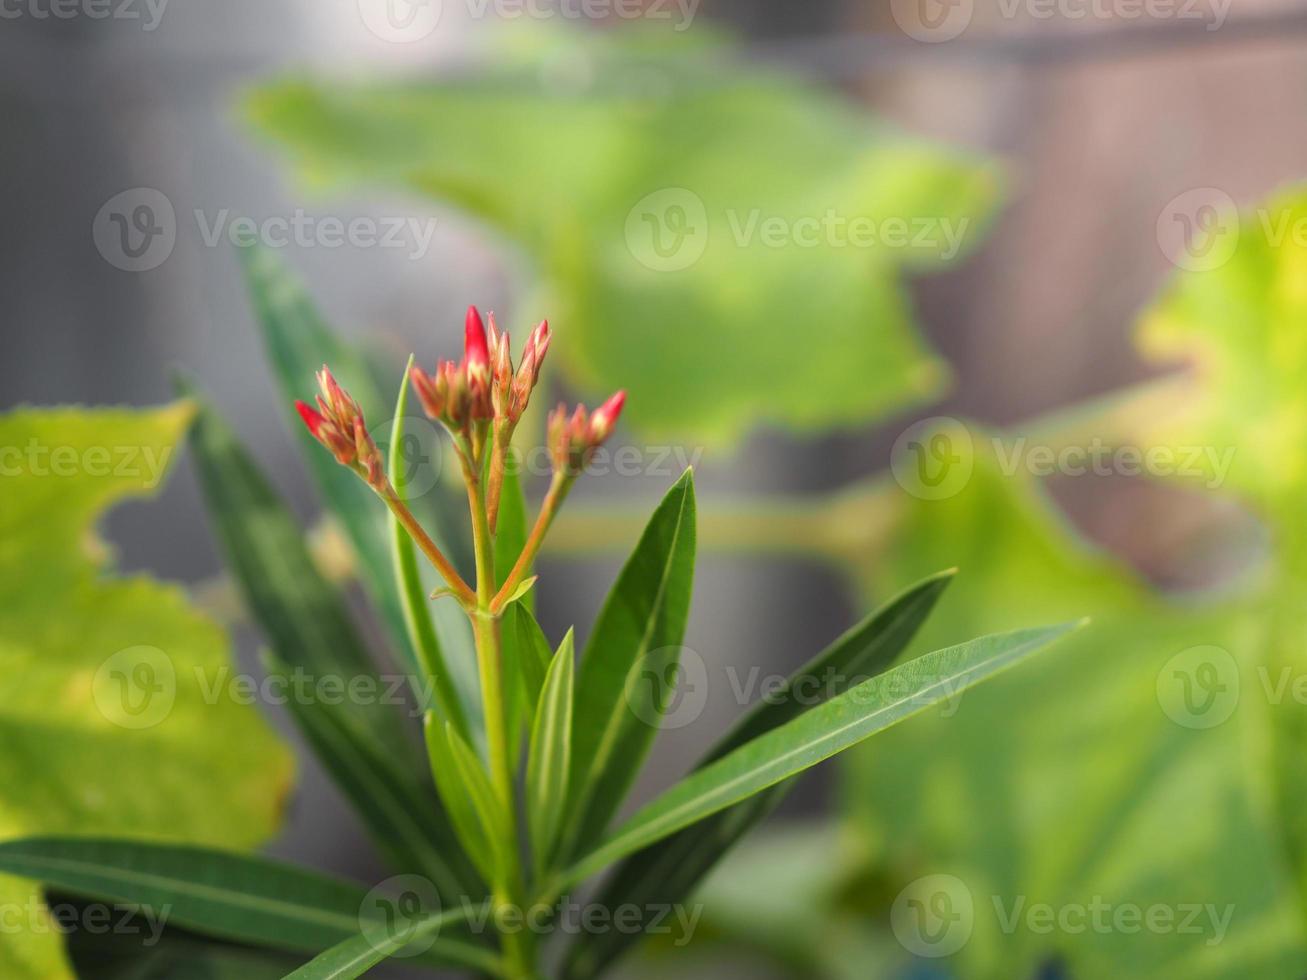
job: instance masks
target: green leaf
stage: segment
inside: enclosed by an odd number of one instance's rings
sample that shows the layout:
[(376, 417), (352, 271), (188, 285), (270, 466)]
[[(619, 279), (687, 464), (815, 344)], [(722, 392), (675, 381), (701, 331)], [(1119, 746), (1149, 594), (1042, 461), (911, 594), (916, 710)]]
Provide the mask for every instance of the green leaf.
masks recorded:
[[(405, 768), (360, 735), (333, 706), (318, 700), (305, 701), (291, 696), (286, 707), (313, 750), (354, 807), (380, 847), (396, 868), (421, 873), (430, 879), (446, 901), (482, 891), (474, 885), (473, 875), (452, 847), (456, 838), (445, 814), (439, 811), (437, 798)], [(290, 678), (292, 671), (274, 657), (267, 658), (270, 675)]]
[(494, 543), (494, 565), (496, 572), (497, 585), (502, 587), (521, 553), (527, 539), (529, 530), (526, 498), (516, 466), (507, 466), (503, 480)]
[[(101, 980), (154, 980), (182, 976), (189, 980), (281, 980), (301, 959), (295, 954), (237, 945), (165, 928), (160, 935), (151, 932), (151, 924), (138, 913), (127, 923), (115, 913), (115, 928), (106, 934), (77, 928), (64, 936), (76, 975)], [(84, 899), (79, 913), (88, 914), (97, 904)], [(66, 897), (60, 896), (60, 904), (68, 903)]]
[(521, 601), (512, 602), (506, 607), (501, 623), (501, 641), (508, 709), (509, 743), (515, 749), (522, 744), (522, 739), (531, 729), (546, 672), (553, 656), (548, 641), (531, 612)]
[[(401, 927), (368, 929), (324, 952), (310, 962), (287, 975), (286, 980), (350, 980), (361, 975), (406, 947), (424, 941), (445, 926), (464, 917), (464, 911), (456, 910), (423, 919), (407, 922)], [(492, 957), (490, 961), (492, 973), (494, 961)]]
[(491, 783), (490, 778), (479, 756), (448, 724), (445, 731), (450, 755), (459, 784), (458, 789), (470, 802), (483, 836), (491, 870), (491, 881), (500, 881), (510, 864), (510, 856), (506, 848), (518, 846), (512, 838), (508, 816)]
[(397, 645), (412, 662), (403, 613), (393, 579), (387, 529), (388, 516), (368, 487), (320, 446), (294, 416), (293, 401), (297, 398), (311, 402), (315, 374), (325, 362), (363, 408), (367, 419), (380, 422), (386, 404), (376, 387), (365, 359), (343, 342), (326, 324), (300, 284), (291, 277), (280, 258), (263, 246), (249, 244), (238, 249), (263, 339), (280, 388), (286, 414), (313, 477), (335, 517), (341, 522), (361, 566), (360, 580), (379, 610)]
[[(422, 579), (416, 545), (401, 524), (391, 515), (390, 522), (392, 555), (397, 588), (410, 641), (434, 695), (440, 718), (452, 724), (466, 737), (470, 732), (462, 698), (454, 682), (452, 671), (446, 659), (431, 613)], [(405, 445), (405, 424), (409, 374), (414, 360), (410, 358), (399, 387), (389, 446), (396, 447)], [(398, 497), (407, 501), (408, 471), (402, 452), (391, 451), (389, 461), (389, 477)]]
[[(167, 923), (226, 940), (291, 951), (317, 952), (359, 932), (361, 926), (384, 925), (378, 911), (369, 907), (367, 891), (353, 883), (263, 858), (196, 847), (107, 838), (36, 837), (0, 844), (0, 869), (46, 882), (66, 892), (103, 901), (132, 904), (167, 913)], [(481, 965), (485, 952), (459, 940), (441, 940), (423, 958), (429, 964)]]
[[(193, 606), (181, 588), (139, 575), (115, 575), (111, 550), (94, 531), (105, 510), (124, 497), (150, 497), (161, 487), (194, 408), (181, 403), (160, 409), (20, 409), (0, 416), (0, 445), (7, 470), (0, 489), (0, 797), (0, 840), (37, 832), (138, 834), (240, 848), (254, 846), (275, 834), (294, 773), (292, 756), (252, 707), (226, 695), (236, 669), (223, 631)], [(0, 938), (0, 974), (10, 980), (61, 980), (71, 975), (56, 930), (25, 928), (7, 928)], [(40, 891), (30, 880), (0, 876), (0, 904), (12, 909), (41, 908)]]
[[(477, 887), (469, 869), (458, 861), (452, 832), (427, 784), (414, 778), (420, 766), (399, 710), (385, 696), (396, 687), (374, 672), (362, 643), (346, 613), (344, 599), (321, 575), (313, 563), (293, 518), (225, 424), (210, 409), (202, 409), (192, 429), (191, 440), (214, 529), (228, 556), (230, 568), (255, 619), (263, 629), (274, 653), (276, 676), (289, 679), (291, 713), (335, 780), (354, 804), (378, 844), (401, 868), (423, 870), (447, 896), (473, 893)], [(316, 694), (328, 680), (348, 690), (365, 681), (373, 696), (325, 699)], [(305, 704), (292, 673), (298, 669), (310, 681)]]
[[(492, 52), (475, 74), (433, 81), (351, 86), (286, 82), (266, 87), (249, 100), (248, 112), (260, 131), (283, 147), (302, 174), (316, 183), (399, 185), (453, 203), (524, 248), (533, 261), (550, 315), (571, 338), (555, 352), (570, 382), (597, 399), (616, 381), (631, 391), (626, 416), (640, 431), (717, 441), (737, 438), (763, 421), (807, 429), (852, 423), (920, 402), (941, 389), (947, 371), (914, 331), (902, 273), (939, 267), (980, 240), (1000, 192), (994, 163), (899, 133), (832, 91), (770, 69), (699, 30), (653, 38), (642, 32), (556, 32)], [(759, 328), (764, 324), (820, 324), (824, 340), (796, 357), (792, 332)], [(874, 230), (871, 241), (851, 236), (853, 225)], [(563, 81), (555, 66), (582, 66)], [(890, 232), (900, 224), (912, 241), (897, 240)], [(764, 229), (779, 222), (780, 241)]]
[(1075, 627), (1071, 624), (984, 637), (930, 653), (874, 677), (781, 726), (763, 734), (694, 773), (643, 808), (563, 875), (565, 882), (578, 882), (621, 858), (790, 777), (943, 700), (957, 698), (965, 689), (1026, 657)]
[(485, 825), (465, 785), (450, 739), (448, 723), (438, 718), (433, 711), (425, 715), (425, 737), (434, 780), (458, 840), (484, 880), (488, 882), (493, 881), (497, 866)]
[(543, 877), (551, 858), (565, 812), (570, 769), (573, 716), (574, 645), (572, 631), (568, 631), (555, 654), (547, 672), (534, 721), (528, 759), (526, 789), (527, 814), (533, 858), (538, 877)]
[[(700, 768), (857, 683), (889, 668), (913, 638), (954, 576), (951, 571), (933, 575), (902, 593), (841, 636), (822, 653), (791, 676), (783, 689), (748, 712), (695, 768)], [(787, 780), (627, 858), (607, 880), (595, 901), (604, 908), (667, 909), (686, 902), (705, 876), (745, 834), (764, 821), (794, 785)], [(565, 975), (572, 980), (594, 977), (641, 936), (634, 929), (579, 934), (569, 949)], [(794, 692), (814, 692), (802, 697)]]
[[(972, 693), (950, 716), (933, 715), (886, 733), (866, 748), (845, 756), (847, 824), (863, 830), (863, 846), (873, 851), (882, 891), (864, 890), (862, 901), (886, 901), (917, 876), (948, 872), (961, 879), (974, 897), (974, 933), (950, 962), (960, 977), (1029, 976), (1056, 955), (1071, 976), (1231, 978), (1238, 976), (1292, 976), (1307, 953), (1298, 902), (1268, 815), (1272, 807), (1266, 772), (1267, 704), (1261, 693), (1264, 623), (1246, 596), (1211, 594), (1194, 603), (1155, 594), (1127, 567), (1086, 544), (1024, 469), (1013, 475), (995, 449), (1002, 436), (970, 425), (974, 450), (969, 479), (954, 496), (932, 501), (901, 494), (893, 500), (898, 521), (890, 551), (866, 558), (867, 582), (883, 589), (951, 560), (965, 570), (912, 646), (920, 651), (956, 635), (1006, 629), (1023, 621), (1089, 614), (1091, 625), (1062, 642), (1057, 657), (1041, 658)], [(1009, 913), (1018, 895), (1030, 906), (1070, 907), (1101, 897), (1115, 907), (1233, 906), (1237, 911), (1219, 944), (1207, 924), (1201, 935), (1112, 929), (1050, 934), (1028, 928), (1024, 916), (1014, 931), (996, 912), (996, 902)], [(1177, 685), (1175, 657), (1223, 649), (1244, 684), (1237, 711), (1221, 725), (1196, 729), (1166, 699)]]
[(662, 716), (669, 695), (668, 685), (643, 683), (645, 676), (668, 677), (677, 663), (688, 617), (695, 555), (695, 499), (692, 474), (688, 469), (661, 501), (608, 596), (585, 647), (576, 680), (571, 784), (568, 792), (569, 834), (562, 849), (565, 857), (574, 852), (578, 842), (600, 838), (631, 785), (657, 731), (652, 721)]

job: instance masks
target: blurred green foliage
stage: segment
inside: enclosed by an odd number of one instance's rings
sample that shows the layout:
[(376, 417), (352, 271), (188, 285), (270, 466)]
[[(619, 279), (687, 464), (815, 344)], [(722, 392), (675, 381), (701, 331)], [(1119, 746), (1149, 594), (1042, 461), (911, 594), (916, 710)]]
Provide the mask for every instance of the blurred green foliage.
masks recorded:
[[(1307, 947), (1299, 890), (1307, 841), (1304, 705), (1271, 691), (1302, 672), (1307, 546), (1300, 514), (1307, 464), (1307, 252), (1290, 232), (1307, 218), (1307, 200), (1293, 190), (1246, 219), (1230, 260), (1178, 276), (1143, 320), (1141, 347), (1149, 355), (1194, 361), (1191, 382), (1156, 397), (1126, 395), (1107, 416), (1044, 434), (1056, 448), (1096, 436), (1141, 452), (1165, 446), (1205, 464), (1234, 453), (1229, 475), (1206, 469), (1188, 489), (1241, 503), (1263, 524), (1270, 552), (1209, 595), (1168, 597), (1079, 536), (1027, 470), (1010, 468), (1011, 438), (970, 424), (969, 475), (954, 492), (933, 499), (878, 480), (867, 497), (892, 525), (889, 542), (845, 565), (857, 588), (882, 595), (939, 567), (958, 564), (963, 573), (913, 653), (961, 636), (1090, 614), (1095, 624), (1057, 653), (882, 739), (849, 765), (843, 797), (867, 859), (833, 883), (817, 917), (783, 901), (774, 917), (745, 903), (729, 931), (766, 946), (790, 923), (784, 958), (839, 975), (849, 964), (821, 953), (885, 918), (896, 891), (918, 876), (946, 872), (967, 883), (975, 913), (971, 938), (940, 967), (965, 977), (1032, 976), (1054, 962), (1074, 976), (1296, 976)], [(568, 379), (596, 393), (615, 379), (632, 389), (632, 420), (645, 431), (733, 439), (758, 420), (814, 429), (883, 416), (937, 393), (945, 373), (914, 334), (897, 279), (905, 268), (934, 266), (944, 256), (916, 249), (769, 245), (740, 233), (749, 215), (774, 216), (792, 233), (799, 218), (827, 213), (933, 217), (939, 225), (969, 220), (973, 239), (996, 200), (993, 166), (895, 135), (820, 89), (730, 61), (730, 48), (682, 40), (682, 50), (609, 35), (530, 44), (475, 75), (416, 85), (348, 88), (290, 82), (263, 89), (248, 103), (253, 118), (319, 186), (373, 182), (405, 185), (466, 209), (525, 249), (560, 325), (583, 336), (565, 355)], [(1231, 910), (1227, 928), (1101, 928), (1033, 930), (1019, 909), (1095, 905)], [(892, 942), (865, 942), (863, 963), (910, 959)], [(848, 886), (865, 920), (856, 928), (834, 910), (850, 903)], [(1230, 703), (1219, 724), (1195, 706)], [(705, 894), (737, 894), (726, 875)], [(760, 861), (787, 848), (749, 848)], [(859, 513), (847, 494), (839, 516)]]
[[(193, 414), (187, 403), (155, 410), (20, 409), (0, 417), (0, 445), (9, 448), (0, 523), (0, 708), (0, 834), (6, 839), (34, 833), (127, 834), (236, 847), (257, 845), (275, 832), (292, 779), (292, 759), (254, 709), (226, 695), (234, 669), (221, 628), (192, 608), (181, 589), (140, 576), (109, 578), (106, 548), (92, 531), (103, 510), (122, 498), (154, 493)], [(41, 890), (33, 883), (4, 877), (0, 894), (6, 913), (0, 944), (0, 974), (9, 980), (57, 980), (71, 975), (58, 933), (41, 916)]]
[(472, 74), (407, 84), (345, 85), (290, 81), (261, 88), (248, 101), (248, 113), (314, 186), (401, 185), (456, 205), (525, 250), (542, 294), (534, 300), (570, 338), (555, 349), (569, 380), (594, 397), (619, 383), (631, 391), (627, 418), (643, 432), (717, 440), (735, 437), (762, 421), (809, 429), (855, 422), (938, 395), (947, 372), (916, 335), (899, 281), (902, 270), (932, 268), (980, 240), (998, 195), (998, 169), (985, 160), (907, 137), (819, 87), (737, 61), (729, 44), (681, 35), (543, 33), (491, 54)]

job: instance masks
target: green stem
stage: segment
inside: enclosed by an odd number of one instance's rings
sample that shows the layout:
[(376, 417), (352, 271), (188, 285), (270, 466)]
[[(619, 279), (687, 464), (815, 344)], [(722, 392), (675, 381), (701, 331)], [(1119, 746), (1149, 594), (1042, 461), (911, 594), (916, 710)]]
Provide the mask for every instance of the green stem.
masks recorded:
[(568, 493), (575, 480), (575, 475), (556, 471), (534, 525), (514, 566), (490, 604), (490, 609), (496, 614), (500, 613), (515, 593), (529, 571), (543, 544), (544, 540)]
[[(472, 622), (482, 697), (492, 784), (503, 808), (508, 828), (509, 867), (505, 871), (505, 880), (495, 883), (495, 898), (498, 903), (523, 908), (525, 888), (521, 867), (512, 750), (509, 744), (502, 670), (502, 651), (500, 618), (490, 610), (496, 583), (492, 540), (487, 513), (484, 481), (473, 464), (465, 462), (464, 470), (472, 519), (477, 575), (476, 607), (469, 612)], [(535, 975), (532, 937), (527, 931), (502, 935), (506, 962), (514, 980), (529, 980)]]
[(420, 523), (388, 482), (377, 492), (399, 522), (445, 580), (450, 589), (466, 608), (474, 604), (477, 596), (422, 527)]

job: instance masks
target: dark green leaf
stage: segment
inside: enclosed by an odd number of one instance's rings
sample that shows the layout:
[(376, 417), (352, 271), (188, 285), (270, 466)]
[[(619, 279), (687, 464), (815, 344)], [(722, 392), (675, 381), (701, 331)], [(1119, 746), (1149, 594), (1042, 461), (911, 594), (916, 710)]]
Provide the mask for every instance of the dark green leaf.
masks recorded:
[(602, 835), (634, 779), (658, 729), (650, 721), (661, 716), (668, 693), (666, 685), (639, 683), (648, 672), (662, 678), (676, 667), (688, 617), (695, 555), (695, 500), (692, 475), (689, 470), (671, 488), (654, 513), (603, 606), (582, 657), (576, 679), (572, 776), (569, 791), (569, 836), (562, 851), (574, 854), (578, 842), (596, 840)]
[[(288, 698), (293, 715), (335, 779), (360, 811), (378, 844), (403, 867), (424, 869), (441, 887), (459, 895), (476, 893), (475, 877), (457, 862), (454, 836), (427, 784), (414, 777), (421, 769), (398, 710), (385, 702), (386, 682), (372, 671), (364, 646), (344, 612), (344, 598), (325, 581), (313, 563), (294, 520), (227, 427), (210, 409), (201, 408), (190, 436), (213, 525), (247, 603), (284, 671), (302, 670), (314, 687), (329, 680), (345, 686), (365, 680), (376, 694), (368, 698), (345, 697), (330, 705), (316, 697), (304, 706), (297, 692)], [(369, 778), (372, 760), (385, 760), (385, 775), (375, 774), (376, 783), (389, 791), (381, 799), (373, 795)], [(421, 815), (420, 834), (411, 825)]]
[(989, 636), (924, 655), (870, 679), (781, 726), (763, 734), (694, 773), (640, 810), (563, 875), (563, 882), (576, 883), (617, 860), (798, 773), (940, 701), (960, 695), (968, 687), (1031, 654), (1076, 626), (1072, 624)]
[[(952, 571), (932, 576), (902, 593), (838, 638), (829, 648), (793, 674), (779, 695), (755, 706), (700, 762), (698, 769), (866, 678), (888, 669), (909, 643), (953, 577)], [(665, 909), (687, 900), (710, 869), (746, 834), (766, 818), (792, 788), (793, 781), (785, 781), (627, 858), (607, 881), (595, 902), (609, 908)], [(579, 934), (569, 949), (565, 975), (571, 980), (593, 978), (640, 937), (631, 929)], [(811, 690), (816, 695), (808, 698), (785, 696), (797, 690)]]
[[(352, 980), (406, 947), (429, 940), (430, 935), (464, 916), (463, 911), (452, 911), (420, 920), (396, 924), (389, 928), (378, 926), (369, 928), (329, 949), (287, 976), (285, 980)], [(488, 965), (493, 973), (496, 964), (492, 956), (482, 965), (483, 972)]]
[(528, 759), (526, 787), (526, 808), (533, 858), (538, 878), (542, 877), (551, 858), (565, 811), (571, 759), (574, 687), (574, 652), (573, 633), (569, 630), (554, 656), (547, 673), (535, 715)]
[[(65, 892), (98, 900), (131, 904), (167, 912), (169, 924), (218, 938), (281, 950), (317, 952), (358, 933), (361, 927), (377, 921), (367, 907), (368, 892), (353, 883), (253, 856), (196, 847), (114, 839), (35, 837), (0, 844), (0, 871), (43, 882)], [(481, 965), (485, 952), (457, 939), (440, 940), (424, 957), (425, 963)]]
[(516, 751), (524, 735), (530, 731), (540, 693), (552, 655), (548, 641), (529, 609), (521, 601), (509, 603), (500, 624), (511, 747)]
[[(346, 723), (334, 705), (291, 697), (287, 701), (288, 710), (320, 760), (354, 806), (377, 843), (395, 867), (427, 876), (447, 901), (481, 893), (470, 868), (460, 859), (452, 826), (425, 782), (418, 782), (410, 771), (363, 739)], [(290, 676), (287, 666), (269, 656), (269, 672), (275, 676)]]
[(397, 647), (413, 663), (399, 595), (393, 584), (387, 513), (367, 486), (326, 452), (294, 417), (293, 403), (296, 398), (312, 402), (314, 375), (326, 362), (340, 381), (359, 402), (369, 423), (384, 420), (387, 403), (376, 388), (366, 360), (329, 329), (310, 299), (273, 252), (260, 245), (245, 245), (238, 250), (243, 262), (248, 288), (282, 395), (286, 413), (310, 471), (327, 505), (345, 530), (360, 565), (360, 581), (380, 610)]

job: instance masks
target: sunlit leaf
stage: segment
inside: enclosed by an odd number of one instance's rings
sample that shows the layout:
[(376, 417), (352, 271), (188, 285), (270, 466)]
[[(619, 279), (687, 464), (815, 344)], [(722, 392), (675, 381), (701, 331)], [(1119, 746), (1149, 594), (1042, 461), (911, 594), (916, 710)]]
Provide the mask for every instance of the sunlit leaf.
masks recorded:
[[(159, 488), (193, 414), (188, 404), (161, 409), (22, 409), (0, 417), (0, 442), (9, 472), (0, 483), (0, 775), (0, 840), (37, 832), (137, 834), (235, 847), (256, 845), (276, 831), (291, 781), (292, 758), (252, 707), (230, 696), (227, 684), (237, 673), (221, 629), (191, 606), (181, 589), (140, 576), (115, 577), (94, 525), (107, 508), (122, 498), (148, 496)], [(55, 930), (31, 930), (24, 925), (0, 934), (0, 973), (14, 980), (55, 980), (69, 975)], [(41, 909), (39, 890), (28, 881), (0, 878), (0, 899), (7, 907)]]

